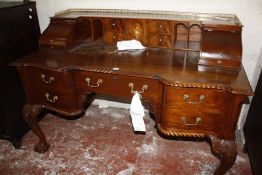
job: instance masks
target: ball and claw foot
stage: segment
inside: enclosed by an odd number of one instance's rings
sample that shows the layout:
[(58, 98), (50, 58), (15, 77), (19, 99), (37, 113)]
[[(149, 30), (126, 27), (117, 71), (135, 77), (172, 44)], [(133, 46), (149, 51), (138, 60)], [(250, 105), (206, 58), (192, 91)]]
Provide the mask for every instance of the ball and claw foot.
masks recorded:
[(40, 153), (44, 153), (49, 149), (50, 145), (51, 144), (45, 143), (39, 143), (35, 145), (34, 150), (36, 152)]

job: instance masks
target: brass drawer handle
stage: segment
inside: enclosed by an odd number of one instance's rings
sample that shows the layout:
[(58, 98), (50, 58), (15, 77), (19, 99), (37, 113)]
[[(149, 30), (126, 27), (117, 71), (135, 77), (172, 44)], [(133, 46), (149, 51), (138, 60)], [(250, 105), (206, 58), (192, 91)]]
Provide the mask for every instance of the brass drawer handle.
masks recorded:
[(51, 99), (49, 99), (50, 94), (49, 93), (45, 93), (45, 94), (47, 101), (52, 102), (50, 103), (54, 103), (58, 100), (58, 96), (53, 96), (53, 98)]
[(196, 104), (203, 103), (204, 99), (205, 99), (205, 95), (200, 95), (199, 97), (199, 101), (193, 102), (195, 101), (189, 101), (189, 95), (188, 94), (184, 94), (183, 98), (185, 102), (189, 103), (190, 104)]
[(51, 82), (54, 81), (55, 78), (52, 76), (49, 78), (49, 80), (44, 79), (46, 78), (46, 75), (42, 74), (41, 73), (41, 77), (44, 83), (49, 84), (53, 83)]
[(187, 123), (187, 121), (185, 117), (181, 117), (181, 121), (182, 120), (184, 125), (189, 126), (195, 126), (199, 125), (202, 120), (201, 117), (196, 117), (195, 122), (196, 123)]
[(144, 91), (148, 89), (148, 85), (147, 84), (143, 85), (141, 91), (134, 90), (134, 85), (131, 81), (128, 86), (130, 87), (131, 91), (129, 91), (133, 94), (137, 93), (136, 92), (140, 94), (143, 93), (144, 93)]
[(86, 80), (88, 86), (94, 88), (96, 88), (100, 86), (101, 83), (102, 85), (103, 81), (102, 79), (98, 79), (97, 84), (98, 85), (91, 85), (91, 78), (87, 77), (86, 77), (85, 81)]

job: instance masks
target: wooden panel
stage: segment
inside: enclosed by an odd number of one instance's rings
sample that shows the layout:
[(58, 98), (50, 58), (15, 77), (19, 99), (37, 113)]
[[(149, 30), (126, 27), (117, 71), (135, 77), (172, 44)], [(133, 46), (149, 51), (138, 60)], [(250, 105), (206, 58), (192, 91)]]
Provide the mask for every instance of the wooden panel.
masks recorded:
[(118, 32), (112, 31), (105, 31), (104, 34), (104, 42), (108, 44), (116, 44), (118, 40), (119, 41), (124, 40), (124, 38), (123, 34)]
[[(96, 73), (92, 72), (80, 71), (74, 71), (76, 84), (77, 86), (78, 91), (82, 94), (83, 93), (91, 92), (100, 93), (108, 95), (112, 95), (116, 96), (125, 97), (131, 98), (133, 95), (131, 92), (131, 88), (129, 87), (129, 83), (133, 83), (134, 88), (133, 90), (141, 91), (143, 86), (143, 85), (147, 85), (147, 91), (146, 89), (142, 95), (143, 99), (157, 100), (159, 98), (158, 93), (158, 82), (155, 81), (151, 79), (141, 78), (137, 78), (133, 77), (125, 76), (110, 74)], [(90, 78), (90, 81), (88, 85), (86, 78)], [(100, 81), (98, 80), (101, 79)]]
[(50, 89), (46, 89), (36, 88), (29, 93), (32, 94), (26, 97), (28, 97), (27, 102), (29, 104), (36, 104), (43, 105), (47, 107), (54, 108), (60, 110), (62, 110), (69, 113), (75, 110), (75, 111), (78, 110), (78, 105), (76, 93), (74, 90), (59, 91), (55, 91), (49, 88)]
[(125, 32), (127, 36), (126, 39), (130, 40), (135, 39), (139, 41), (143, 44), (146, 45), (148, 41), (147, 39), (147, 35), (146, 26), (145, 20), (131, 19), (127, 19), (129, 20), (125, 20)]
[[(31, 104), (37, 104), (65, 110), (65, 111), (73, 109), (77, 109), (77, 101), (76, 92), (74, 88), (74, 84), (73, 77), (71, 72), (56, 72), (45, 70), (38, 68), (28, 67), (18, 69), (23, 83), (26, 94), (26, 103)], [(57, 100), (54, 99), (54, 96), (57, 96)], [(48, 92), (48, 98), (46, 95)]]
[(66, 49), (72, 46), (73, 42), (72, 44), (73, 41), (70, 40), (76, 25), (76, 19), (70, 19), (65, 20), (61, 19), (52, 19), (49, 25), (46, 30), (45, 30), (41, 36), (39, 41), (39, 45), (42, 47), (52, 48), (59, 49)]
[(208, 107), (209, 108), (215, 108), (213, 109), (220, 108), (225, 108), (230, 100), (231, 96), (231, 94), (224, 91), (218, 90), (209, 90), (197, 88), (178, 88), (174, 87), (166, 86), (165, 90), (164, 99), (164, 104), (172, 106), (175, 106), (179, 104), (188, 105), (201, 105), (203, 109), (204, 108)]
[(103, 19), (104, 25), (104, 31), (116, 31), (123, 32), (124, 30), (124, 23), (122, 19), (106, 18)]
[(172, 36), (166, 35), (149, 35), (149, 46), (154, 47), (161, 47), (165, 48), (167, 47), (171, 47), (173, 46), (172, 42), (173, 40)]
[(166, 34), (164, 35), (170, 34), (168, 35), (173, 35), (173, 30), (174, 32), (173, 25), (173, 21), (157, 20), (148, 20), (147, 25), (148, 23), (148, 32), (156, 34)]
[(224, 127), (227, 120), (226, 121), (227, 116), (226, 111), (224, 111), (216, 109), (210, 109), (188, 108), (181, 108), (180, 106), (174, 107), (167, 106), (163, 106), (163, 112), (162, 117), (161, 124), (164, 128), (168, 128), (176, 130), (177, 132), (198, 133), (207, 134), (211, 134), (215, 135), (219, 137), (225, 137), (224, 133), (225, 133)]
[(237, 31), (213, 31), (203, 30), (202, 35), (202, 39), (201, 43), (202, 51), (201, 56), (199, 62), (199, 64), (208, 65), (223, 66), (234, 67), (238, 67), (241, 65), (242, 55), (242, 49), (241, 32)]
[(122, 20), (120, 19), (114, 19), (106, 18), (103, 20), (104, 24), (104, 38), (103, 36), (105, 43), (111, 44), (115, 44), (118, 41), (124, 40), (124, 24)]

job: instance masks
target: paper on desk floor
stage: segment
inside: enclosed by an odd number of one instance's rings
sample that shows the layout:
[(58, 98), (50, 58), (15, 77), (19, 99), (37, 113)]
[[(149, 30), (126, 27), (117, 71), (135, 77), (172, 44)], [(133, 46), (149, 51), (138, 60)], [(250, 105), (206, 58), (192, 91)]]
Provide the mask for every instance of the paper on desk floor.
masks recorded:
[(144, 121), (143, 116), (144, 118), (144, 108), (142, 104), (140, 99), (140, 95), (136, 92), (133, 97), (131, 102), (130, 109), (130, 113), (133, 126), (135, 132), (136, 131), (141, 131), (145, 132), (146, 130)]
[(118, 41), (117, 44), (118, 51), (119, 50), (129, 50), (138, 49), (142, 49), (146, 48), (140, 43), (142, 42), (133, 39), (133, 40)]

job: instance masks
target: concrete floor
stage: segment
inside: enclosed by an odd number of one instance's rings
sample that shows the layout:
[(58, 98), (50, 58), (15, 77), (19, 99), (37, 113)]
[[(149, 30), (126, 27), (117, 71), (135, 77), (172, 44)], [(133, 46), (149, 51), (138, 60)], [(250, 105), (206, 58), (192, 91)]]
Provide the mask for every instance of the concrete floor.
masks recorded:
[[(168, 140), (161, 137), (157, 132), (154, 126), (155, 122), (146, 114), (145, 121), (147, 130), (146, 134), (134, 134), (131, 123), (128, 110), (110, 107), (106, 108), (99, 108), (93, 104), (86, 110), (86, 115), (75, 120), (68, 120), (49, 114), (48, 114), (40, 121), (40, 125), (47, 137), (48, 141), (51, 145), (50, 149), (44, 154), (35, 153), (33, 150), (34, 144), (37, 143), (37, 137), (30, 131), (23, 139), (23, 144), (21, 149), (16, 150), (8, 141), (0, 140), (0, 175), (15, 175), (19, 174), (24, 175), (56, 175), (60, 174), (95, 175), (208, 175), (212, 173), (219, 162), (211, 153), (209, 144), (205, 142), (197, 141)], [(230, 175), (247, 175), (252, 174), (249, 162), (248, 155), (243, 153), (240, 149), (234, 166), (225, 174)]]

